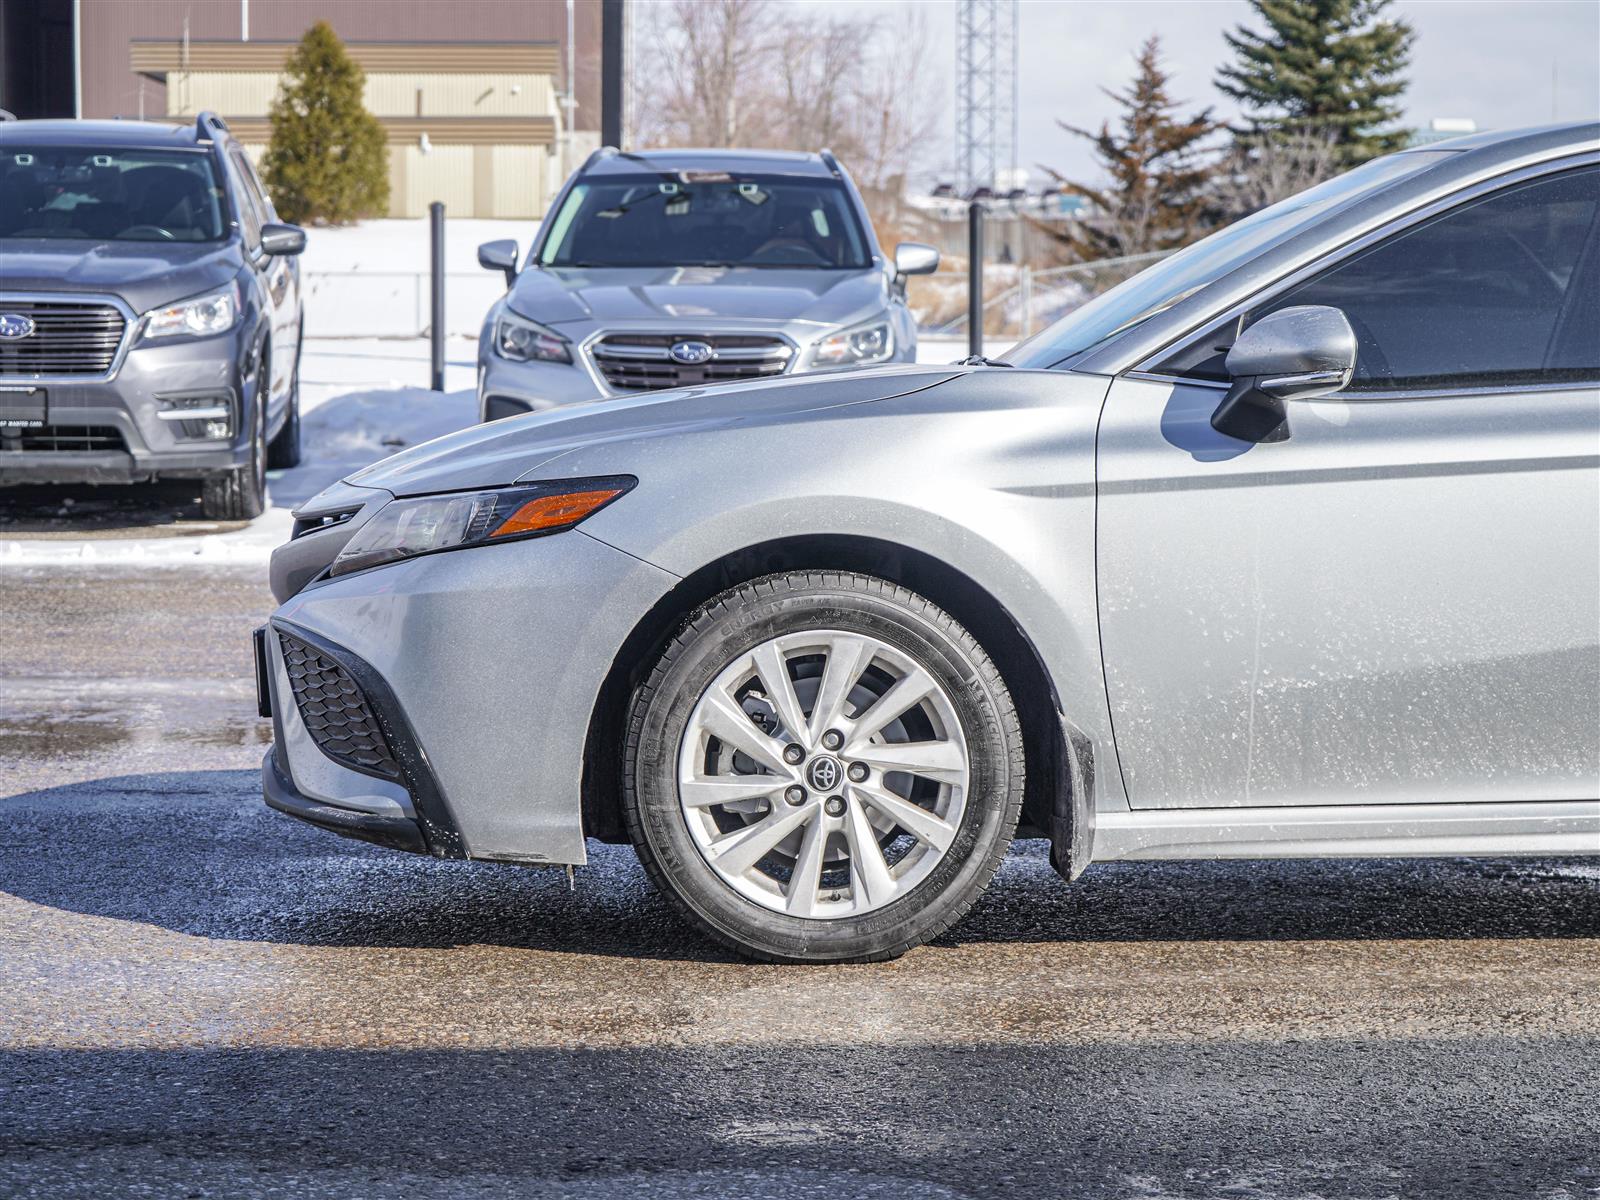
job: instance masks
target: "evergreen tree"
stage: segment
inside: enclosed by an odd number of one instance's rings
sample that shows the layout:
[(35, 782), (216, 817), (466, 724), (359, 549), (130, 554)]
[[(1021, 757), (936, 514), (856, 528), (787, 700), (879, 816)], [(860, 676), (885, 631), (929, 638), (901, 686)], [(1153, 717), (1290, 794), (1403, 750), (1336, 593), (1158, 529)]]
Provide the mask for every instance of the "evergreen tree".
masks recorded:
[(1136, 80), (1123, 92), (1104, 90), (1123, 110), (1115, 131), (1109, 121), (1096, 133), (1058, 121), (1062, 128), (1093, 143), (1095, 157), (1110, 182), (1096, 189), (1056, 175), (1057, 180), (1090, 200), (1097, 211), (1061, 236), (1085, 259), (1121, 256), (1181, 247), (1202, 233), (1209, 208), (1207, 190), (1214, 171), (1213, 162), (1203, 143), (1223, 126), (1212, 119), (1208, 108), (1184, 117), (1178, 114), (1180, 103), (1169, 96), (1169, 76), (1161, 69), (1159, 39), (1152, 35), (1138, 51)]
[(1218, 69), (1218, 90), (1237, 100), (1263, 131), (1292, 130), (1295, 134), (1331, 137), (1341, 165), (1348, 167), (1403, 146), (1407, 133), (1396, 127), (1414, 33), (1409, 23), (1384, 16), (1392, 0), (1249, 0), (1256, 14), (1267, 26), (1264, 34), (1242, 27), (1224, 37), (1238, 61)]
[(284, 81), (270, 109), (272, 135), (263, 163), (264, 180), (283, 218), (300, 223), (345, 223), (363, 216), (384, 214), (388, 205), (387, 145), (383, 128), (363, 104), (364, 72), (348, 55), (343, 44), (327, 21), (318, 21), (307, 31), (288, 62)]

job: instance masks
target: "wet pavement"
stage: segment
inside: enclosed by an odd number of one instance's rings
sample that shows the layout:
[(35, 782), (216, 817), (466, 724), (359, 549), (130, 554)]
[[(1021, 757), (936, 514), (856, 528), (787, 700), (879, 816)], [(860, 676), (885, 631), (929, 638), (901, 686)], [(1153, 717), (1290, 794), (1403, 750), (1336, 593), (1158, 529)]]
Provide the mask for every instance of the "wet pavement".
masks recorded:
[(929, 1197), (1294, 1198), (1600, 1197), (1600, 860), (1101, 865), (1068, 888), (1049, 869), (1041, 843), (1022, 843), (971, 917), (940, 942), (883, 966), (793, 969), (740, 964), (677, 925), (625, 848), (596, 846), (572, 893), (559, 871), (429, 861), (344, 841), (264, 809), (256, 780), (266, 727), (254, 717), (248, 631), (271, 607), (258, 571), (124, 572), (1, 568), (0, 586), (0, 1196)]

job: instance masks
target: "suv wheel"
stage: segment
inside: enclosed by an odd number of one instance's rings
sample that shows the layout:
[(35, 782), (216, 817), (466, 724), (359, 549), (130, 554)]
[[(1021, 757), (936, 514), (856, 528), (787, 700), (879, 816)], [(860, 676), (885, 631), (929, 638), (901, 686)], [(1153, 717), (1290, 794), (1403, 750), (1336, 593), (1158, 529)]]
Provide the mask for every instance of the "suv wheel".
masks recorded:
[(295, 363), (291, 377), (285, 422), (269, 444), (267, 454), (267, 468), (272, 469), (283, 469), (297, 467), (301, 461), (301, 436), (298, 380), (300, 365), (300, 352), (297, 347)]
[(225, 520), (250, 520), (260, 515), (265, 507), (266, 485), (265, 407), (259, 394), (250, 406), (251, 432), (247, 464), (226, 470), (203, 480), (202, 511), (207, 518)]
[(651, 878), (681, 912), (711, 936), (749, 956), (776, 961), (866, 961), (892, 958), (948, 928), (963, 915), (990, 881), (1013, 836), (1023, 796), (1024, 764), (1019, 720), (998, 669), (971, 635), (928, 600), (884, 580), (858, 574), (807, 571), (768, 576), (727, 592), (695, 613), (635, 695), (624, 767), (624, 815), (634, 844)]

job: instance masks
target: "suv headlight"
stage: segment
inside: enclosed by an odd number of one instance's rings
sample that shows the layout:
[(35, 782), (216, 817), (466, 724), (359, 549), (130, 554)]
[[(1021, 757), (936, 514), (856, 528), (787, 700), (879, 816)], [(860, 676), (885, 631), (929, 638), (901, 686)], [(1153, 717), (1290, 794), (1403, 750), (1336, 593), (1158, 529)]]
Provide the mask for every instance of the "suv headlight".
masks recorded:
[(541, 536), (570, 529), (633, 488), (638, 481), (630, 475), (512, 486), (500, 489), (391, 500), (358, 530), (331, 564), (328, 575), (337, 576), (400, 559), (472, 546)]
[(230, 283), (224, 287), (197, 297), (149, 311), (143, 317), (142, 339), (151, 339), (177, 336), (204, 337), (224, 333), (232, 329), (239, 319), (240, 305), (237, 284)]
[(501, 357), (516, 362), (543, 361), (571, 364), (572, 360), (570, 341), (546, 327), (503, 309), (497, 318), (493, 334), (493, 342), (496, 353)]
[(811, 365), (816, 368), (863, 364), (884, 361), (892, 355), (895, 349), (892, 328), (887, 320), (879, 319), (829, 335), (816, 343), (811, 353)]

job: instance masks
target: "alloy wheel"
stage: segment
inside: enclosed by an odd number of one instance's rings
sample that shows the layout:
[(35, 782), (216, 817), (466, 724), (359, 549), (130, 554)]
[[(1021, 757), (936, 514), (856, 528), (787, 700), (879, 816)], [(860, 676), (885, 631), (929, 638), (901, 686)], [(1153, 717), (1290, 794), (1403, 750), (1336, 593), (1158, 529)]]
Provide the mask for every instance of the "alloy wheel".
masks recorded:
[(687, 722), (678, 757), (678, 794), (682, 813), (698, 850), (721, 880), (742, 895), (774, 911), (812, 919), (838, 919), (878, 910), (907, 894), (931, 873), (953, 844), (968, 797), (969, 751), (953, 702), (933, 675), (904, 651), (880, 639), (854, 632), (821, 630), (787, 634), (762, 642), (727, 665), (700, 696)]

